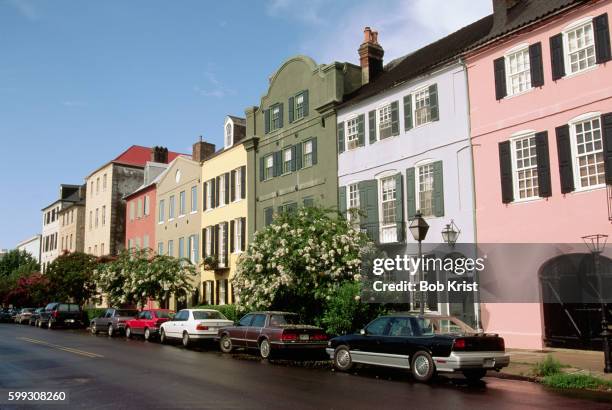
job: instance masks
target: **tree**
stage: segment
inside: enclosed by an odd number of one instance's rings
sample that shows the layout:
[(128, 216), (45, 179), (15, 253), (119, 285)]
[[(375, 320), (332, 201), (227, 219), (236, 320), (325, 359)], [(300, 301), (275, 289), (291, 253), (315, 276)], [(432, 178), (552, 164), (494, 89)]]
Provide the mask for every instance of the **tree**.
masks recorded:
[(20, 277), (12, 288), (5, 297), (5, 303), (13, 304), (15, 306), (32, 307), (36, 307), (44, 305), (49, 302), (49, 279), (44, 275), (39, 272), (35, 272), (26, 276)]
[(108, 298), (111, 304), (139, 303), (143, 307), (148, 299), (165, 300), (172, 294), (181, 294), (195, 291), (191, 283), (196, 273), (195, 267), (186, 258), (179, 259), (165, 255), (156, 255), (149, 249), (133, 249), (123, 251), (116, 259), (100, 265), (95, 273), (96, 281), (100, 291)]
[(6, 301), (8, 295), (16, 285), (18, 280), (22, 277), (28, 276), (33, 272), (39, 271), (40, 266), (33, 257), (29, 253), (15, 249), (10, 251), (1, 258), (0, 259), (0, 302), (5, 303), (11, 303)]
[(257, 232), (244, 255), (239, 260), (236, 275), (233, 280), (233, 286), (237, 293), (237, 302), (240, 309), (274, 309), (298, 311), (305, 320), (320, 322), (325, 306), (325, 302), (331, 299), (343, 283), (360, 281), (360, 253), (370, 245), (366, 235), (353, 228), (346, 220), (331, 211), (312, 207), (278, 215), (272, 224)]
[(95, 257), (81, 252), (74, 252), (61, 255), (50, 263), (44, 275), (49, 279), (51, 294), (53, 298), (59, 301), (71, 301), (81, 305), (95, 294), (95, 286), (93, 274), (97, 266), (97, 261)]

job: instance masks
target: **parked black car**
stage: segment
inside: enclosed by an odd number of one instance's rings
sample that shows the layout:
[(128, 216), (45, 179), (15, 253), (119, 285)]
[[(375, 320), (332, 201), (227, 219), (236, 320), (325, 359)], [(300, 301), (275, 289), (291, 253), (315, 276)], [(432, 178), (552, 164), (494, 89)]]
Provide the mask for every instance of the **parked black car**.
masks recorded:
[(29, 319), (28, 324), (32, 326), (38, 326), (38, 321), (40, 317), (40, 313), (45, 309), (44, 307), (40, 307), (36, 309), (35, 309), (33, 313), (30, 315)]
[(117, 333), (124, 333), (125, 329), (126, 321), (135, 318), (138, 313), (138, 309), (126, 309), (110, 308), (105, 311), (103, 315), (90, 321), (90, 329), (91, 333), (96, 334), (99, 332), (106, 332), (111, 337)]
[(49, 329), (60, 326), (73, 327), (85, 327), (87, 322), (86, 313), (82, 310), (80, 306), (76, 304), (54, 302), (48, 304), (40, 314), (38, 321), (39, 323), (39, 327), (48, 327)]
[(331, 339), (326, 350), (333, 361), (335, 368), (341, 371), (347, 371), (356, 363), (410, 369), (415, 379), (422, 382), (430, 381), (437, 372), (462, 372), (469, 380), (477, 380), (485, 376), (487, 369), (498, 370), (509, 365), (509, 357), (505, 352), (504, 339), (496, 335), (479, 333), (458, 319), (450, 316), (398, 314), (379, 317), (370, 323), (357, 334), (341, 336)]
[(0, 312), (0, 322), (9, 322), (13, 321), (13, 319), (15, 312), (13, 308), (3, 308)]

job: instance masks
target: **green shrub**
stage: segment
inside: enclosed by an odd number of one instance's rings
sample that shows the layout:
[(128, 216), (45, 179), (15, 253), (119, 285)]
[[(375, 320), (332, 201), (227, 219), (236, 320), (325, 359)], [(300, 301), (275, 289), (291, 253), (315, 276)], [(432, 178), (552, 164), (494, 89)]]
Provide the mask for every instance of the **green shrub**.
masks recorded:
[(199, 309), (213, 309), (218, 311), (222, 313), (226, 317), (230, 320), (235, 321), (239, 320), (237, 309), (235, 305), (231, 304), (224, 305), (201, 305), (194, 308)]
[(562, 367), (564, 367), (560, 362), (551, 355), (547, 355), (543, 362), (537, 362), (534, 366), (532, 370), (535, 376), (539, 376), (541, 377), (554, 375), (560, 373)]
[(84, 308), (83, 310), (86, 312), (89, 320), (90, 321), (95, 318), (101, 316), (105, 313), (106, 309), (107, 308)]
[(607, 381), (591, 375), (585, 374), (559, 373), (545, 376), (542, 381), (542, 383), (550, 387), (564, 389), (608, 389), (612, 388), (612, 381)]

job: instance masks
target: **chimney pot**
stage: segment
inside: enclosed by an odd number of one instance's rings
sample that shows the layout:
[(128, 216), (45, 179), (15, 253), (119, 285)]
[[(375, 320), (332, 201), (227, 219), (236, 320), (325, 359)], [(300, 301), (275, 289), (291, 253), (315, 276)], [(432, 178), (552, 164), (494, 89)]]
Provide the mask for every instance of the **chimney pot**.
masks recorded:
[(168, 150), (167, 148), (158, 146), (154, 146), (151, 150), (151, 160), (152, 162), (161, 163), (168, 163)]
[(215, 145), (207, 142), (203, 141), (201, 135), (198, 141), (193, 145), (192, 156), (192, 160), (198, 162), (202, 162), (210, 158), (215, 152)]
[(360, 61), (360, 65), (362, 69), (362, 84), (368, 83), (374, 79), (383, 72), (383, 61), (384, 51), (378, 42), (378, 32), (372, 30), (368, 25), (364, 29), (364, 41), (360, 46), (358, 50)]

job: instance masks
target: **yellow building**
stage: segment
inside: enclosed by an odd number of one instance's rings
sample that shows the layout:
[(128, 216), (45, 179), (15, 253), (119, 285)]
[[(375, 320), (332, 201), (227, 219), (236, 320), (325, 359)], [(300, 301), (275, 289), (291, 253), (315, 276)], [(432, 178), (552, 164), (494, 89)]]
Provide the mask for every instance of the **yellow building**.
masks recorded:
[(249, 177), (246, 170), (247, 156), (243, 143), (246, 132), (245, 119), (227, 116), (224, 125), (224, 147), (202, 163), (202, 174), (204, 203), (201, 215), (203, 247), (203, 258), (200, 290), (205, 303), (220, 305), (234, 303), (233, 290), (230, 281), (235, 273), (237, 260), (242, 252), (246, 250), (247, 242), (247, 185)]

